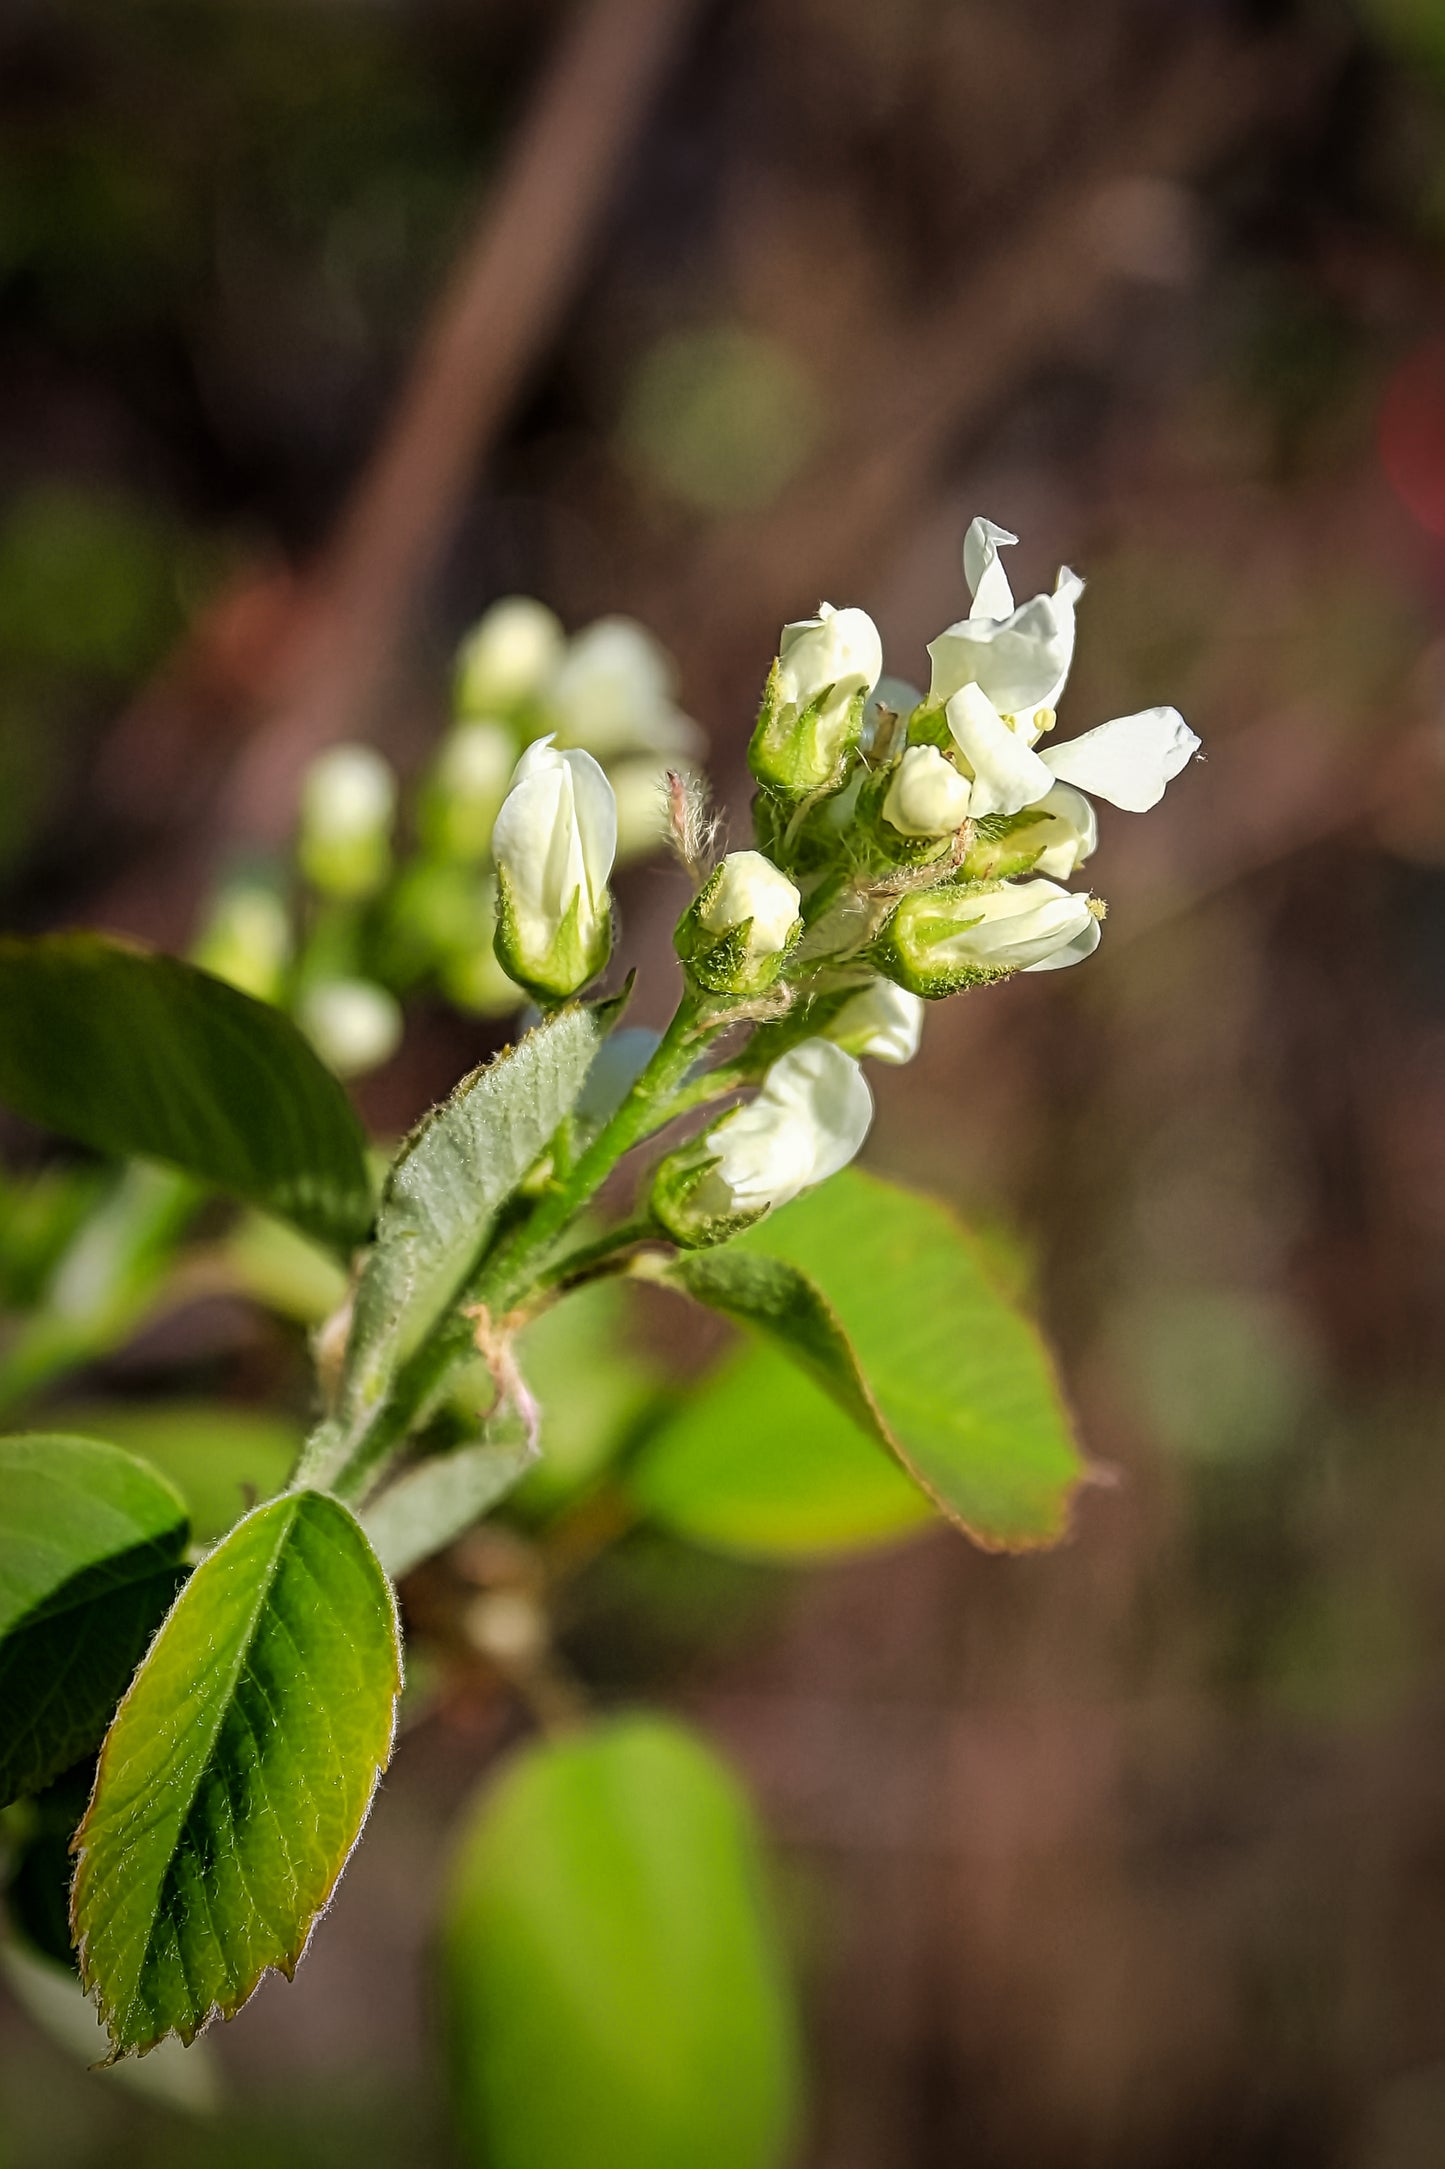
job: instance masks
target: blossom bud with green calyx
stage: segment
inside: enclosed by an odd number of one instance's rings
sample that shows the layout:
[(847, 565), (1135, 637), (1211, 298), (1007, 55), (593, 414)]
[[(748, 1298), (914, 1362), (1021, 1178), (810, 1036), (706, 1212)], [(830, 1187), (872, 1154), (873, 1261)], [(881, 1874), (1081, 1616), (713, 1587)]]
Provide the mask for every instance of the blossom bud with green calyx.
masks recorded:
[(749, 765), (754, 776), (764, 787), (790, 797), (808, 796), (842, 783), (848, 756), (859, 743), (867, 701), (882, 672), (882, 642), (872, 619), (859, 608), (836, 610), (823, 603), (817, 617), (785, 625), (749, 749)]
[(731, 854), (718, 865), (680, 921), (675, 934), (675, 947), (694, 983), (713, 994), (747, 997), (763, 994), (776, 980), (802, 933), (799, 891), (791, 881), (759, 851), (747, 850)]
[(495, 820), (507, 793), (518, 752), (518, 741), (512, 729), (497, 720), (479, 719), (460, 723), (443, 743), (422, 797), (421, 836), (430, 856), (475, 866), (488, 857)]
[(554, 613), (538, 600), (516, 595), (495, 602), (461, 643), (457, 656), (453, 708), (459, 721), (503, 718), (540, 699), (561, 659), (566, 641), (563, 627)]
[(293, 951), (292, 927), (285, 903), (277, 888), (263, 878), (241, 877), (230, 882), (219, 894), (203, 934), (192, 953), (194, 963), (260, 1001), (279, 1002)]
[(361, 901), (376, 893), (385, 883), (391, 868), (390, 841), (396, 806), (396, 784), (391, 766), (376, 750), (360, 744), (341, 744), (329, 749), (310, 765), (302, 785), (298, 856), (304, 876), (319, 892), (341, 901)]
[(403, 1015), (394, 997), (384, 988), (365, 979), (319, 979), (307, 987), (298, 1004), (298, 1022), (322, 1058), (340, 1077), (359, 1076), (379, 1067), (397, 1051), (403, 1035)]
[(532, 744), (518, 761), (511, 788), (497, 819), (492, 842), (499, 886), (495, 954), (508, 976), (544, 1002), (562, 1001), (581, 990), (606, 965), (611, 947), (611, 900), (607, 885), (616, 853), (616, 806), (607, 778), (593, 756), (579, 749), (557, 751), (548, 737)]
[(548, 721), (556, 727), (559, 744), (584, 748), (606, 764), (630, 754), (650, 753), (672, 761), (700, 754), (704, 742), (697, 725), (679, 709), (674, 698), (675, 667), (669, 654), (646, 628), (630, 619), (616, 615), (595, 621), (570, 642), (546, 694)]
[(927, 999), (937, 999), (1023, 971), (1054, 969), (1078, 962), (1098, 945), (1103, 907), (1089, 897), (1072, 893), (1045, 878), (983, 885), (946, 885), (905, 896), (870, 952), (878, 969), (900, 986)]
[(703, 1135), (664, 1160), (656, 1171), (649, 1198), (652, 1215), (676, 1243), (694, 1249), (721, 1242), (845, 1167), (860, 1149), (872, 1120), (872, 1095), (856, 1061), (829, 1040), (811, 1039), (777, 1059), (753, 1101), (726, 1114)]
[(859, 817), (881, 855), (893, 863), (925, 864), (945, 854), (968, 818), (971, 784), (936, 746), (921, 745), (906, 747), (896, 765), (871, 779), (860, 798)]

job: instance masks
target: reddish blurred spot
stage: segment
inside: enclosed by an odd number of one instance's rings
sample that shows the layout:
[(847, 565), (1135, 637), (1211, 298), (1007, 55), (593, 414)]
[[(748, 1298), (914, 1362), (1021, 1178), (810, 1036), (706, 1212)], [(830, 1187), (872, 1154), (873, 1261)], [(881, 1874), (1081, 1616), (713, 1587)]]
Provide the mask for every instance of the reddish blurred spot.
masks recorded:
[(1384, 469), (1397, 495), (1420, 524), (1434, 535), (1445, 536), (1445, 339), (1435, 339), (1416, 349), (1397, 370), (1386, 391), (1380, 417), (1380, 452)]

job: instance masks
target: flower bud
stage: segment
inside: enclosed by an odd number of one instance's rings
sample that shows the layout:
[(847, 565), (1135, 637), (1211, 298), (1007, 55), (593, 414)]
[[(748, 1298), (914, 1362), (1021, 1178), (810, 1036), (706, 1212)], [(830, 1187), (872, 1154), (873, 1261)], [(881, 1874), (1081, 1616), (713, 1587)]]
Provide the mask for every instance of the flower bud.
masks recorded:
[(454, 693), (454, 710), (459, 720), (502, 717), (541, 695), (559, 662), (565, 641), (562, 625), (550, 608), (530, 597), (507, 597), (493, 604), (464, 640), (458, 652)]
[(906, 838), (940, 837), (956, 831), (968, 816), (971, 785), (936, 747), (921, 745), (906, 748), (893, 775), (882, 805), (882, 818)]
[(489, 853), (494, 822), (506, 795), (518, 750), (513, 731), (496, 721), (478, 720), (461, 723), (443, 743), (424, 797), (422, 813), (423, 836), (429, 850), (435, 857), (473, 864), (480, 862)]
[(668, 1233), (687, 1248), (719, 1242), (848, 1165), (861, 1147), (872, 1119), (872, 1094), (856, 1062), (831, 1041), (815, 1038), (790, 1051), (774, 1063), (755, 1099), (725, 1115), (700, 1138), (663, 1161), (653, 1181), (650, 1209)]
[(357, 979), (337, 979), (315, 982), (303, 993), (298, 1010), (298, 1022), (324, 1061), (341, 1077), (357, 1076), (380, 1066), (395, 1053), (402, 1039), (403, 1023), (400, 1007), (388, 991), (375, 983)]
[(838, 777), (847, 754), (859, 742), (866, 702), (882, 673), (882, 643), (872, 619), (861, 609), (835, 610), (825, 602), (816, 618), (785, 625), (749, 750), (750, 767), (759, 782), (774, 790), (801, 795), (824, 789)]
[(674, 943), (693, 980), (710, 992), (741, 996), (757, 995), (773, 984), (802, 931), (799, 890), (760, 851), (746, 850), (728, 855), (716, 868), (679, 923)]
[(517, 764), (511, 788), (496, 821), (492, 846), (499, 880), (495, 954), (511, 978), (542, 999), (564, 999), (578, 991), (606, 965), (611, 945), (611, 904), (607, 886), (616, 848), (616, 805), (606, 776), (591, 755), (581, 750), (555, 751), (549, 736), (532, 744)]
[(292, 954), (292, 930), (285, 903), (276, 890), (261, 879), (237, 879), (221, 891), (203, 935), (194, 952), (194, 961), (202, 968), (257, 999), (274, 1003), (280, 999), (284, 974)]
[(621, 616), (601, 619), (574, 638), (558, 668), (547, 696), (561, 742), (583, 748), (602, 760), (637, 751), (677, 755), (700, 750), (701, 738), (696, 725), (675, 705), (673, 665), (665, 650), (643, 626)]
[(390, 835), (395, 813), (396, 787), (392, 767), (372, 748), (357, 744), (341, 744), (330, 749), (311, 764), (302, 786), (298, 857), (307, 879), (321, 892), (344, 900), (360, 900), (374, 893), (385, 881), (390, 869)]
[(1079, 961), (1099, 944), (1099, 916), (1091, 899), (1070, 892), (1043, 878), (987, 887), (946, 886), (905, 896), (875, 948), (878, 967), (900, 986), (927, 998), (937, 998), (1023, 970), (1050, 968)]
[(848, 999), (826, 1027), (826, 1037), (857, 1059), (877, 1059), (893, 1065), (903, 1065), (915, 1058), (920, 1042), (925, 1003), (918, 995), (886, 979), (876, 979)]

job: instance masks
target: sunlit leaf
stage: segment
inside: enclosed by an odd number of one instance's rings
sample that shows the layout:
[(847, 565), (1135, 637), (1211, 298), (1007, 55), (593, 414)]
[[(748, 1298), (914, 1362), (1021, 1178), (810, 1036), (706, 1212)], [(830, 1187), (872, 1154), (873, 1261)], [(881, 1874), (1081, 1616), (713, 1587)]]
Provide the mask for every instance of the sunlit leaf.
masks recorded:
[(0, 938), (0, 1098), (34, 1122), (107, 1153), (167, 1161), (220, 1190), (258, 1204), (340, 1250), (364, 1241), (373, 1213), (362, 1131), (343, 1090), (286, 1016), (187, 963), (92, 934), (63, 934), (36, 939)]
[(700, 1742), (670, 1722), (635, 1718), (526, 1750), (483, 1801), (463, 1844), (445, 1915), (445, 1982), (457, 2115), (471, 2158), (499, 2169), (773, 2169), (787, 2160), (798, 2094), (794, 2022), (764, 1891), (763, 1867), (749, 1809), (734, 1781)]
[(175, 1594), (189, 1532), (183, 1499), (157, 1474), (114, 1446), (78, 1437), (42, 1435), (0, 1439), (0, 1804), (42, 1786), (92, 1748), (100, 1738), (140, 1656)]
[(343, 1505), (319, 1493), (297, 1491), (250, 1513), (197, 1569), (149, 1651), (103, 1743), (94, 1795), (78, 1835), (72, 1918), (83, 1979), (95, 1995), (117, 2053), (146, 2049), (172, 2031), (188, 2042), (213, 2014), (232, 2015), (271, 1966), (290, 1974), (355, 1842), (391, 1743), (400, 1665), (392, 1591), (358, 1525)]

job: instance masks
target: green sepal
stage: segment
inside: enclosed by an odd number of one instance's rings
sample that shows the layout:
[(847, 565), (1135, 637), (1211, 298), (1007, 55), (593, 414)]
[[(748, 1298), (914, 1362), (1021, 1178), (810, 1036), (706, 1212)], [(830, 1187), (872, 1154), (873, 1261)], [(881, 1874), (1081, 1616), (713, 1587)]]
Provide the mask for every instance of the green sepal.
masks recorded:
[(950, 731), (944, 706), (925, 700), (913, 712), (908, 721), (906, 739), (907, 745), (932, 745), (944, 751), (955, 751), (955, 742)]
[(705, 1134), (664, 1158), (654, 1172), (648, 1205), (654, 1219), (679, 1246), (688, 1250), (709, 1248), (727, 1241), (765, 1216), (767, 1208), (752, 1212), (710, 1213), (701, 1194), (717, 1163)]
[(765, 992), (777, 982), (803, 935), (804, 921), (796, 919), (782, 948), (757, 958), (750, 955), (750, 938), (754, 921), (750, 917), (718, 933), (704, 925), (703, 914), (717, 893), (725, 871), (720, 862), (674, 929), (674, 946), (692, 981), (708, 993), (749, 998)]
[(841, 711), (833, 705), (834, 685), (824, 686), (802, 709), (781, 700), (778, 689), (778, 666), (776, 659), (770, 672), (748, 753), (750, 772), (767, 790), (795, 799), (833, 788), (841, 781), (848, 757), (860, 739), (868, 695), (861, 687)]
[(589, 950), (580, 935), (581, 886), (575, 890), (545, 958), (527, 956), (520, 941), (511, 884), (504, 869), (498, 869), (498, 908), (494, 947), (498, 961), (511, 979), (545, 1005), (572, 998), (604, 969), (611, 954), (612, 930), (610, 914), (599, 917), (596, 938)]
[(1026, 873), (1035, 865), (1045, 847), (1042, 841), (1032, 845), (1027, 840), (1029, 831), (1049, 822), (1052, 816), (1038, 808), (1029, 808), (1012, 815), (992, 815), (981, 818), (974, 826), (974, 839), (961, 864), (959, 879), (961, 883), (994, 882)]
[(946, 900), (958, 899), (963, 886), (981, 897), (1003, 886), (997, 882), (964, 885), (954, 882), (905, 896), (868, 952), (870, 960), (882, 974), (909, 991), (932, 1001), (1011, 977), (1016, 967), (960, 963), (930, 962), (930, 948), (937, 947), (982, 921), (983, 912), (968, 917), (966, 908), (946, 908)]

